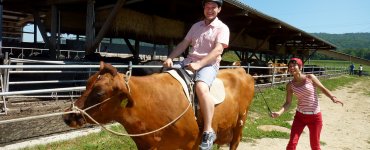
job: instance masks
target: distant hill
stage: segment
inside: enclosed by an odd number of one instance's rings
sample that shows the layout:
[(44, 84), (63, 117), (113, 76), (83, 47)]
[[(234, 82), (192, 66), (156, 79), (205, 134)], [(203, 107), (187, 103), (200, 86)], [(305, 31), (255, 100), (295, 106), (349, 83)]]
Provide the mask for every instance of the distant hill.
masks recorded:
[[(352, 33), (338, 34), (318, 33), (311, 33), (311, 34), (329, 42), (337, 46), (337, 50), (341, 52), (359, 57), (370, 60), (370, 33)], [(314, 55), (316, 59), (327, 59), (327, 57), (322, 56), (318, 55)]]
[(366, 48), (370, 49), (370, 33), (352, 33), (338, 34), (318, 33), (312, 33), (312, 34), (321, 38), (336, 45), (338, 49), (338, 50), (345, 49), (357, 49)]

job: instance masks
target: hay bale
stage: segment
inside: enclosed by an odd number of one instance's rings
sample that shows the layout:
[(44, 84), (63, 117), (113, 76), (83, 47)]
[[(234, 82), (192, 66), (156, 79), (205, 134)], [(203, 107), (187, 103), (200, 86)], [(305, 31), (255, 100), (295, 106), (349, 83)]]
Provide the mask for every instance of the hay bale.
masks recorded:
[[(179, 21), (165, 18), (153, 15), (150, 15), (131, 10), (127, 9), (121, 9), (118, 13), (114, 22), (113, 21), (112, 29), (115, 34), (133, 33), (139, 36), (145, 36), (149, 38), (170, 38), (168, 39), (175, 38), (183, 38), (185, 31), (185, 26), (184, 22)], [(101, 25), (105, 21), (111, 10), (105, 9), (107, 10), (102, 10), (98, 12), (97, 16), (97, 20)]]

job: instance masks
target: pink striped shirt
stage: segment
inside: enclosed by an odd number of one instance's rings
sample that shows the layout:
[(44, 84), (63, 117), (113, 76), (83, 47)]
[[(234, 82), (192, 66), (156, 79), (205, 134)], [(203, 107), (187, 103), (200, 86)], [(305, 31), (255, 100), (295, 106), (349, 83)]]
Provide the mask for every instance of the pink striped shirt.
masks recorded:
[[(208, 25), (206, 25), (204, 20), (198, 22), (193, 25), (187, 34), (185, 38), (185, 40), (190, 41), (192, 46), (192, 48), (189, 53), (188, 57), (184, 60), (184, 64), (189, 64), (187, 63), (195, 62), (200, 60), (209, 54), (215, 47), (216, 43), (220, 43), (225, 47), (223, 48), (227, 48), (229, 44), (229, 40), (230, 32), (228, 27), (221, 21), (217, 18), (216, 18)], [(218, 56), (216, 60), (211, 64), (214, 65), (219, 66), (219, 62), (221, 61), (221, 56)]]
[(312, 80), (307, 77), (306, 78), (304, 82), (305, 82), (305, 84), (301, 86), (296, 86), (291, 80), (291, 85), (293, 92), (297, 97), (298, 99), (298, 103), (297, 110), (299, 111), (308, 112), (312, 112), (316, 113), (320, 112), (320, 110), (316, 88), (314, 85)]

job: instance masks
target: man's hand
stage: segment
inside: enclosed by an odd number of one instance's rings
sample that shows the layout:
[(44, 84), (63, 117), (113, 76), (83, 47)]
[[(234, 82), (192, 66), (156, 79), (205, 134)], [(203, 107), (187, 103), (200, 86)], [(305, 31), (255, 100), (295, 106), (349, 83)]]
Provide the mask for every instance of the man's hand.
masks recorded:
[(173, 66), (173, 62), (171, 58), (167, 58), (163, 63), (163, 67), (168, 68), (172, 68)]
[(193, 62), (195, 63), (191, 63), (187, 65), (187, 69), (192, 70), (190, 71), (194, 72), (198, 70), (202, 67), (199, 62)]

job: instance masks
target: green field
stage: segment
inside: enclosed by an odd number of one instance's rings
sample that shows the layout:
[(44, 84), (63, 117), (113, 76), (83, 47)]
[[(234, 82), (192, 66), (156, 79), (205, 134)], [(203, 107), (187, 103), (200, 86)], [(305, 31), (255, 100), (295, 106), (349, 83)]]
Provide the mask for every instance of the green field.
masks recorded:
[[(349, 61), (335, 60), (309, 60), (311, 61), (307, 61), (306, 64), (317, 65), (322, 66), (339, 67), (344, 67), (349, 68), (349, 67), (351, 63)], [(363, 66), (364, 71), (370, 72), (370, 66), (367, 66), (362, 64)], [(355, 68), (356, 71), (360, 65), (361, 64), (355, 63), (354, 62)]]

